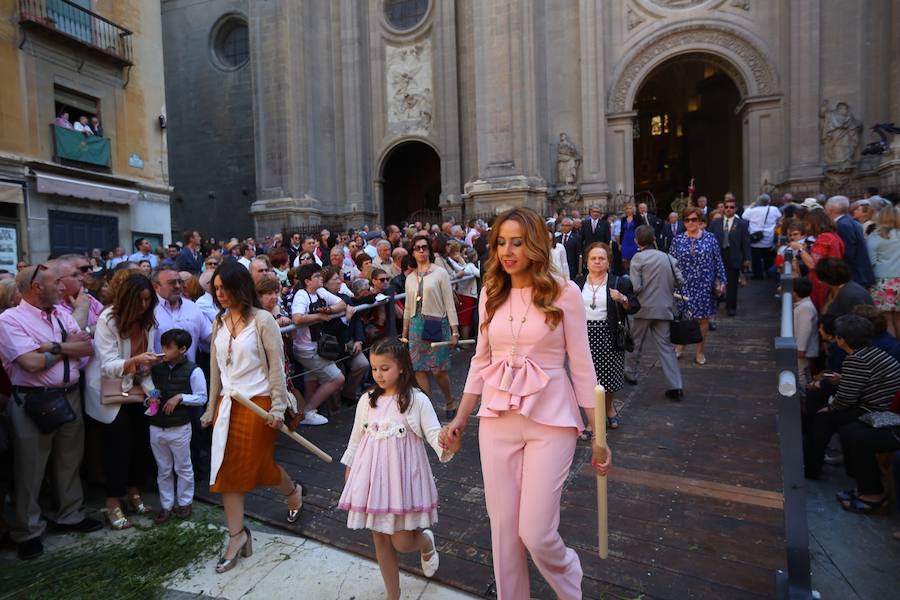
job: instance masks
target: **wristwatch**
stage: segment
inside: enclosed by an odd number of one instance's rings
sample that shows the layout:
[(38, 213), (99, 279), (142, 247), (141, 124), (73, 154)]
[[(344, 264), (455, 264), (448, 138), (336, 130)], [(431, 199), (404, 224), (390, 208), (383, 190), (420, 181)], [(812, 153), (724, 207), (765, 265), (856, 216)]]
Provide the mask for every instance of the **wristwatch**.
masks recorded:
[(52, 346), (50, 352), (55, 355), (58, 355), (62, 353), (62, 347), (60, 343), (58, 342), (52, 342)]

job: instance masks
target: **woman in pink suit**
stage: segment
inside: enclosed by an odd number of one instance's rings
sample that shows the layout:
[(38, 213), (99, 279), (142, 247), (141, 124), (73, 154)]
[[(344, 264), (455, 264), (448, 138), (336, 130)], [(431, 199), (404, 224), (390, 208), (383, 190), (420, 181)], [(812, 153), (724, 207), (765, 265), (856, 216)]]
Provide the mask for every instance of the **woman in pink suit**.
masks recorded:
[[(561, 492), (570, 469), (579, 433), (584, 429), (579, 407), (584, 410), (593, 429), (595, 423), (593, 390), (596, 383), (587, 336), (585, 311), (578, 287), (550, 274), (550, 243), (542, 218), (531, 209), (515, 208), (499, 216), (491, 232), (490, 249), (479, 306), (480, 335), (457, 416), (441, 434), (454, 440), (460, 436), (476, 403), (481, 398), (479, 440), (487, 509), (491, 521), (493, 564), (499, 600), (528, 600), (530, 588), (525, 548), (560, 600), (581, 600), (582, 569), (575, 551), (565, 546), (558, 532)], [(600, 474), (608, 473), (612, 453), (602, 465), (595, 455), (591, 462)]]

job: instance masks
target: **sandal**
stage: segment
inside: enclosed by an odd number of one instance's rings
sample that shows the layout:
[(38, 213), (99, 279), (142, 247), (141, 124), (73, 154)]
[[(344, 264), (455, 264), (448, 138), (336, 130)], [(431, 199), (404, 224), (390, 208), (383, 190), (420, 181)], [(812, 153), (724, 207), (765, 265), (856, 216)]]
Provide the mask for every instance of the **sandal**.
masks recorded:
[(117, 507), (111, 510), (105, 509), (101, 510), (106, 516), (111, 529), (114, 530), (119, 531), (131, 528), (132, 524), (127, 519), (122, 511), (121, 507)]
[(879, 501), (875, 502), (863, 500), (854, 494), (849, 501), (842, 501), (841, 505), (843, 509), (857, 514), (880, 515), (887, 515), (889, 511), (888, 499), (886, 495)]
[(609, 429), (618, 429), (620, 425), (620, 418), (618, 414), (607, 418), (607, 424)]
[[(303, 497), (307, 495), (307, 489), (299, 483), (294, 480), (294, 489), (289, 494), (285, 495), (286, 500), (288, 503), (288, 513), (286, 519), (288, 523), (294, 523), (299, 519), (300, 513), (303, 507)], [(299, 492), (300, 498), (300, 505), (295, 509), (290, 508), (290, 498)]]
[(589, 441), (593, 439), (593, 432), (590, 428), (585, 428), (579, 436), (579, 440)]
[(139, 494), (136, 494), (129, 496), (128, 501), (129, 507), (133, 513), (141, 515), (151, 513), (152, 509), (149, 505), (145, 505)]
[(857, 495), (857, 489), (850, 489), (836, 493), (836, 498), (838, 502), (848, 502)]

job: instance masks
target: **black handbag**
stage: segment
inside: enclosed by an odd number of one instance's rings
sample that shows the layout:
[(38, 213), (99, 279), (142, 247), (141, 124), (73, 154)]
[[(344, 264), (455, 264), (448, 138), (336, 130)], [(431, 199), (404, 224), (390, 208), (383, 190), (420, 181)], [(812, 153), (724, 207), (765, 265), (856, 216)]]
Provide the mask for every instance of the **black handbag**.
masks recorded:
[[(702, 330), (701, 332), (699, 320), (685, 317), (682, 304), (678, 313), (671, 322), (670, 327), (670, 340), (673, 345), (689, 345), (699, 343), (703, 341)], [(672, 274), (677, 286), (677, 279), (671, 257), (667, 256)]]
[[(755, 243), (759, 242), (763, 239), (764, 235), (764, 230), (753, 232), (749, 234), (749, 238), (751, 243)], [(767, 218), (771, 207), (768, 207), (765, 215), (764, 220), (763, 227), (767, 222)]]
[[(21, 398), (24, 402), (19, 402), (27, 416), (31, 419), (40, 431), (45, 434), (52, 433), (64, 425), (76, 420), (76, 415), (69, 402), (66, 395), (66, 388), (44, 388), (24, 393)], [(68, 387), (70, 379), (70, 365), (69, 358), (65, 356), (63, 384)], [(67, 332), (59, 319), (57, 319), (62, 335), (62, 342), (65, 343), (67, 336)], [(21, 396), (15, 392), (16, 398)]]
[[(617, 315), (615, 331), (613, 333), (613, 345), (618, 351), (633, 352), (635, 348), (635, 343), (630, 330), (630, 325), (627, 314), (621, 315), (621, 308), (617, 302), (615, 303)], [(618, 289), (618, 277), (616, 277), (612, 284), (615, 289)]]
[(443, 327), (443, 319), (439, 317), (433, 317), (422, 315), (423, 323), (423, 327), (421, 335), (421, 340), (428, 342), (441, 342), (446, 341), (444, 336)]
[[(311, 341), (316, 342), (316, 351), (318, 355), (325, 360), (334, 361), (342, 357), (344, 346), (333, 333), (327, 333), (327, 323), (325, 324), (317, 324), (309, 326), (310, 336)], [(310, 300), (308, 314), (314, 314), (322, 311), (327, 307), (327, 303), (317, 295), (314, 301), (310, 293), (306, 292)]]

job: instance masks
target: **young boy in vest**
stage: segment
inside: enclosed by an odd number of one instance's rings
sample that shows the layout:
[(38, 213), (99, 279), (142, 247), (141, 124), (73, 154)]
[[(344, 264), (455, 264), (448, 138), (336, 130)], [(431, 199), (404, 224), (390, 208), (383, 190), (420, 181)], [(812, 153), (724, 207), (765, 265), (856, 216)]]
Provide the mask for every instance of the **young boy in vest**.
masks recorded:
[[(155, 521), (158, 525), (167, 522), (173, 515), (185, 519), (191, 517), (194, 488), (194, 479), (190, 448), (191, 436), (191, 414), (189, 406), (203, 406), (207, 400), (207, 389), (203, 371), (185, 357), (193, 338), (186, 330), (172, 329), (162, 334), (160, 341), (161, 348), (165, 356), (164, 361), (151, 368), (153, 383), (158, 392), (159, 408), (148, 410), (151, 447), (157, 464), (158, 472), (157, 480), (161, 505), (161, 509)], [(175, 502), (175, 480), (177, 476), (177, 506)]]

